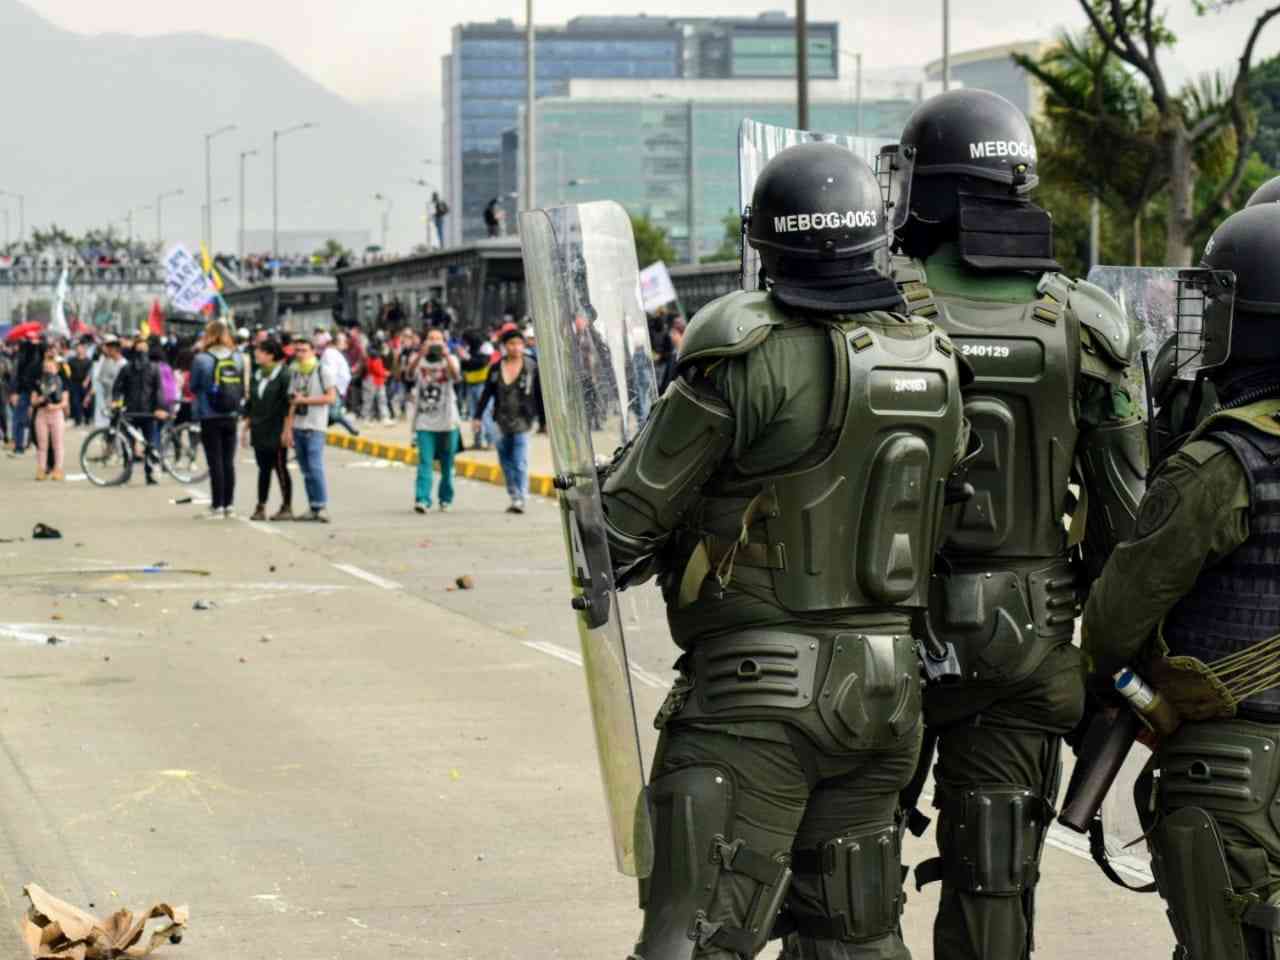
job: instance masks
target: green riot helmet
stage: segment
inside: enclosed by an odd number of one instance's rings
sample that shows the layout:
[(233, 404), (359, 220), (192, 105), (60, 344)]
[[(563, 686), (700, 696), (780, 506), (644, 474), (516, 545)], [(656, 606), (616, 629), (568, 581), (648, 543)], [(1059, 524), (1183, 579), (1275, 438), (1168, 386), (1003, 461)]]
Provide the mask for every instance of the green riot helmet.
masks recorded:
[(1280, 175), (1269, 180), (1256, 189), (1245, 204), (1246, 208), (1265, 203), (1272, 203), (1280, 201)]
[(1280, 363), (1280, 272), (1275, 269), (1275, 251), (1280, 248), (1280, 204), (1264, 202), (1233, 214), (1220, 225), (1208, 241), (1199, 267), (1180, 271), (1178, 280), (1176, 369), (1179, 377), (1192, 379), (1200, 371), (1242, 370)]
[(773, 297), (786, 307), (832, 313), (845, 313), (879, 309), (902, 309), (902, 298), (895, 284), (877, 268), (877, 258), (887, 251), (891, 236), (880, 186), (871, 168), (847, 148), (830, 143), (816, 142), (796, 145), (779, 152), (764, 168), (755, 182), (751, 205), (743, 216), (746, 240), (760, 255), (766, 282)]
[(1059, 270), (1053, 256), (1052, 220), (1046, 212), (1030, 203), (1030, 195), (1038, 184), (1038, 152), (1028, 119), (1014, 104), (994, 93), (977, 89), (963, 89), (940, 94), (924, 102), (911, 114), (895, 149), (913, 153), (909, 217), (897, 236), (899, 247), (911, 256), (927, 257), (940, 242), (959, 239), (963, 261), (976, 270)]

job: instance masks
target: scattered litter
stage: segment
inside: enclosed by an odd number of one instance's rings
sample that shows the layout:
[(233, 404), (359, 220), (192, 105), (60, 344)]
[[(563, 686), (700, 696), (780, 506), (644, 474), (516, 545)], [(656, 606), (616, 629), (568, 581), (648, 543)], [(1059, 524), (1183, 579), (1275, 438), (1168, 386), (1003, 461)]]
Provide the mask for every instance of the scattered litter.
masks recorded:
[(52, 646), (56, 645), (62, 642), (61, 638), (60, 638), (55, 635), (49, 635), (46, 640), (46, 644)]
[(475, 583), (471, 575), (461, 575), (455, 581), (456, 585), (459, 589), (466, 590), (474, 589)]
[(277, 571), (277, 569), (276, 565), (270, 565), (269, 568), (269, 572), (273, 573)]
[(428, 539), (418, 542), (417, 546), (420, 548), (429, 548), (433, 545), (431, 540)]
[(247, 658), (246, 658), (242, 656), (240, 657), (239, 658), (239, 662), (243, 664), (247, 662)]
[(214, 602), (202, 599), (199, 599), (193, 602), (192, 610), (203, 611), (211, 610), (215, 606)]
[(452, 781), (456, 782), (460, 780), (462, 775), (458, 769), (454, 768), (449, 770), (449, 776)]
[(273, 639), (272, 634), (265, 634), (260, 637), (260, 642), (265, 643), (270, 643)]
[(63, 615), (59, 613), (56, 613), (51, 615), (50, 619), (54, 621), (60, 621), (64, 619)]
[(13, 538), (0, 538), (0, 544), (4, 544), (25, 542), (25, 538), (21, 537), (15, 537)]
[(194, 499), (190, 496), (184, 496), (186, 497), (175, 498), (170, 500), (171, 504), (180, 505), (191, 504)]
[(484, 862), (486, 858), (485, 854), (481, 853), (476, 855), (476, 862)]
[(36, 523), (32, 535), (33, 539), (61, 539), (62, 535), (60, 531), (50, 526), (43, 523)]
[(157, 561), (152, 563), (148, 569), (158, 569), (167, 567), (169, 565), (167, 561)]
[[(104, 656), (103, 660), (105, 661), (103, 662), (110, 662), (110, 656)], [(90, 904), (91, 908), (94, 904)]]
[[(64, 960), (70, 958), (89, 960), (106, 960), (113, 957), (126, 958), (145, 958), (166, 942), (181, 944), (189, 913), (187, 906), (174, 907), (161, 901), (142, 911), (119, 910), (103, 920), (49, 894), (36, 884), (28, 884), (23, 891), (31, 902), (24, 925), (23, 936), (33, 960)], [(153, 919), (162, 921), (147, 934), (147, 924)]]

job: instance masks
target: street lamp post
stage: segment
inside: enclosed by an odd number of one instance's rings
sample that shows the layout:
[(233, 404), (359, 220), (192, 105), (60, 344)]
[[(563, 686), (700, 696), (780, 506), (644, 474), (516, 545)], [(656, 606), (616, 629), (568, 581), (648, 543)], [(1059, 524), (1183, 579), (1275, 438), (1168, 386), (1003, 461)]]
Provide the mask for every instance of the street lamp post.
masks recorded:
[(5, 248), (6, 250), (8, 248), (11, 242), (10, 233), (10, 213), (8, 209), (0, 210), (0, 212), (3, 216), (4, 226)]
[[(213, 139), (225, 133), (231, 132), (236, 129), (236, 125), (226, 125), (205, 135), (205, 164), (206, 210), (211, 211), (212, 207), (211, 162), (211, 144)], [(212, 256), (214, 242), (212, 216), (210, 212), (205, 222), (203, 239), (206, 247)]]
[(389, 230), (390, 212), (392, 208), (392, 200), (384, 194), (380, 192), (373, 194), (373, 199), (380, 201), (384, 204), (381, 220), (382, 244), (381, 244), (384, 257), (387, 252)]
[(942, 0), (942, 27), (943, 31), (942, 74), (942, 84), (944, 93), (950, 89), (951, 74), (950, 69), (950, 5), (949, 0)]
[(157, 195), (155, 206), (156, 214), (157, 244), (163, 254), (163, 203), (165, 199), (184, 195), (184, 189), (177, 189)]
[(534, 21), (533, 0), (526, 0), (526, 83), (527, 83), (525, 139), (525, 209), (533, 209), (535, 205), (535, 156), (536, 152), (535, 123), (536, 78), (535, 45), (536, 31)]
[[(430, 199), (428, 199), (426, 205), (426, 248), (432, 249), (433, 223), (433, 218), (434, 210)], [(438, 192), (436, 187), (430, 182), (421, 178), (416, 178), (409, 180), (413, 185)]]
[(797, 92), (797, 111), (798, 127), (803, 130), (809, 129), (809, 106), (807, 20), (807, 0), (796, 0)]
[(237, 252), (242, 268), (245, 255), (245, 159), (251, 156), (257, 156), (258, 150), (249, 150), (240, 152), (239, 159), (239, 222)]
[(272, 136), (272, 200), (273, 204), (272, 247), (271, 253), (273, 257), (278, 256), (278, 158), (278, 143), (281, 137), (303, 130), (314, 128), (318, 124), (307, 122), (280, 130), (274, 130)]
[(0, 196), (8, 196), (14, 198), (18, 201), (19, 211), (19, 219), (18, 242), (20, 245), (23, 241), (25, 230), (25, 196), (15, 192), (0, 189)]

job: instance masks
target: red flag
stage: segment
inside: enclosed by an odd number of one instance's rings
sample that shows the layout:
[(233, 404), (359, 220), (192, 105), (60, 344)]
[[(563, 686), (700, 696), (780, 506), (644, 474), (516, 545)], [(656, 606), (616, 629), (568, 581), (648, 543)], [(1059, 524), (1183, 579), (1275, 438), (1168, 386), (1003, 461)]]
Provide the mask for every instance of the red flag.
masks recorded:
[(162, 307), (158, 299), (152, 301), (153, 303), (147, 321), (148, 327), (151, 335), (160, 337), (165, 335), (164, 325), (165, 315)]

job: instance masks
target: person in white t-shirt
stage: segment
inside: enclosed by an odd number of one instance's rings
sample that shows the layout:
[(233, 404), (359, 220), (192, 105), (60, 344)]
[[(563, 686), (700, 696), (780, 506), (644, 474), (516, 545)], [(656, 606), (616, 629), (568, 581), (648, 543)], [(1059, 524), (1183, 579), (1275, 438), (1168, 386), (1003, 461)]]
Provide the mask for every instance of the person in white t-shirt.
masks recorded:
[(450, 352), (442, 328), (431, 328), (425, 337), (421, 347), (411, 362), (415, 413), (413, 423), (419, 457), (414, 510), (423, 515), (432, 507), (433, 463), (438, 458), (442, 466), (438, 500), (440, 511), (448, 511), (454, 498), (453, 475), (453, 460), (458, 447), (461, 419), (454, 385), (462, 380), (460, 360)]

